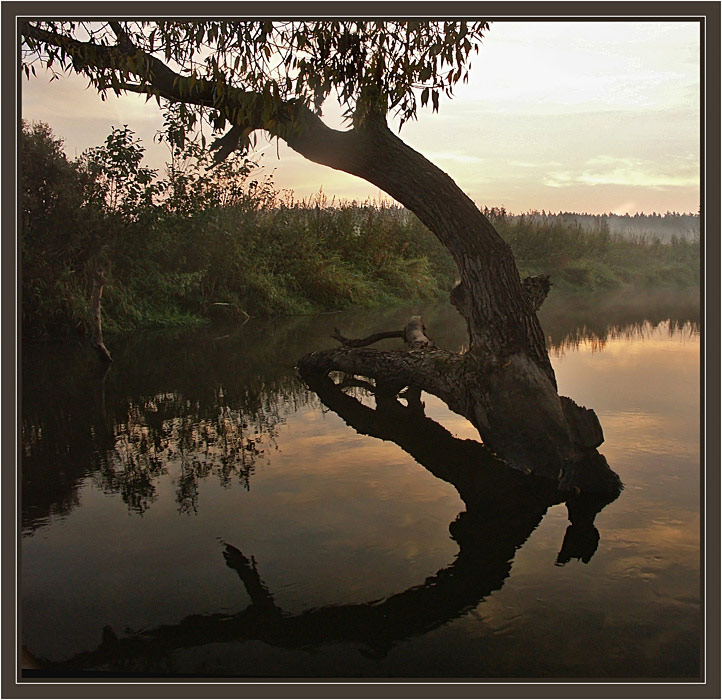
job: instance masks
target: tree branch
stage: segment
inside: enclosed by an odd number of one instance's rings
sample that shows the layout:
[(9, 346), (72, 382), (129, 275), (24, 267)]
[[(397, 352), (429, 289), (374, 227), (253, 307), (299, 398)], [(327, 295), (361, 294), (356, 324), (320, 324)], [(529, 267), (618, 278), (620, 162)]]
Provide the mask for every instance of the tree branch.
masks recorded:
[(298, 360), (298, 369), (303, 378), (325, 375), (328, 371), (338, 371), (351, 375), (358, 375), (378, 380), (389, 386), (395, 386), (399, 391), (407, 386), (413, 386), (439, 397), (453, 410), (468, 417), (468, 407), (464, 400), (464, 392), (458, 389), (463, 386), (464, 356), (434, 347), (414, 344), (409, 350), (386, 351), (361, 347), (343, 347), (313, 352)]
[(401, 330), (376, 333), (361, 339), (353, 339), (347, 338), (341, 334), (338, 328), (334, 328), (334, 333), (331, 337), (346, 347), (356, 348), (370, 345), (381, 340), (395, 338), (405, 339), (405, 331)]
[(136, 48), (126, 31), (122, 27), (118, 21), (111, 21), (108, 23), (118, 39), (118, 46), (126, 50), (136, 50)]
[[(30, 23), (24, 23), (22, 30), (23, 36), (45, 44), (56, 46), (66, 51), (73, 61), (83, 67), (114, 70), (136, 75), (147, 83), (147, 91), (170, 100), (179, 100), (202, 106), (216, 106), (213, 94), (213, 83), (205, 80), (193, 80), (172, 70), (157, 58), (135, 47), (117, 21), (110, 24), (118, 37), (119, 43), (113, 46), (102, 45), (91, 41), (85, 42), (42, 29)], [(120, 89), (128, 89), (122, 85)]]
[(106, 46), (91, 41), (85, 42), (44, 29), (27, 22), (22, 27), (22, 36), (40, 43), (60, 47), (72, 58), (74, 63), (87, 69), (94, 68), (136, 75), (142, 82), (138, 84), (130, 83), (112, 75), (108, 86), (96, 77), (93, 81), (99, 89), (115, 88), (121, 90), (160, 97), (168, 100), (201, 106), (213, 107), (221, 111), (230, 123), (249, 131), (260, 129), (287, 142), (297, 152), (315, 162), (350, 172), (357, 168), (347, 160), (359, 149), (353, 147), (355, 136), (353, 131), (342, 132), (329, 128), (302, 101), (276, 99), (269, 110), (263, 94), (194, 76), (184, 76), (170, 68), (160, 59), (134, 46), (128, 35), (117, 21), (110, 24), (118, 39), (118, 45)]
[(280, 614), (280, 610), (276, 605), (272, 595), (259, 576), (255, 560), (246, 558), (241, 551), (226, 542), (223, 556), (227, 565), (237, 573), (251, 599), (253, 604), (266, 611)]
[(219, 164), (224, 160), (246, 140), (250, 133), (249, 129), (236, 125), (231, 128), (225, 135), (215, 140), (210, 146), (210, 150), (215, 151), (213, 158), (215, 164)]

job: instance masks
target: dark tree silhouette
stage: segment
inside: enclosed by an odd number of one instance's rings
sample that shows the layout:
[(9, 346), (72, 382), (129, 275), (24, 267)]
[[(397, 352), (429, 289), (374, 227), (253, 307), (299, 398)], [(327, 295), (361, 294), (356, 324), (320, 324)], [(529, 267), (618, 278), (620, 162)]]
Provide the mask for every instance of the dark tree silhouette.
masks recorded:
[[(487, 22), (349, 21), (276, 22), (272, 21), (102, 22), (22, 20), (23, 67), (28, 78), (37, 61), (51, 70), (70, 69), (85, 75), (101, 94), (135, 92), (174, 106), (190, 128), (203, 115), (218, 131), (231, 127), (215, 144), (219, 158), (248, 145), (258, 129), (279, 139), (310, 160), (357, 176), (375, 185), (416, 214), (450, 251), (458, 267), (460, 281), (452, 293), (452, 302), (467, 321), (470, 345), (464, 356), (447, 353), (422, 340), (410, 343), (406, 352), (383, 352), (350, 346), (305, 358), (300, 363), (323, 374), (334, 368), (370, 377), (395, 390), (411, 385), (438, 395), (477, 427), (485, 443), (515, 467), (536, 472), (569, 488), (613, 492), (621, 485), (595, 450), (604, 438), (595, 414), (557, 395), (555, 378), (536, 313), (549, 286), (544, 280), (521, 281), (511, 250), (471, 199), (445, 173), (405, 143), (388, 127), (387, 116), (394, 113), (402, 123), (417, 116), (417, 103), (438, 109), (440, 93), (451, 95), (454, 86), (467, 76), (471, 59), (488, 27)], [(333, 93), (343, 106), (349, 129), (330, 129), (321, 119), (322, 104)]]

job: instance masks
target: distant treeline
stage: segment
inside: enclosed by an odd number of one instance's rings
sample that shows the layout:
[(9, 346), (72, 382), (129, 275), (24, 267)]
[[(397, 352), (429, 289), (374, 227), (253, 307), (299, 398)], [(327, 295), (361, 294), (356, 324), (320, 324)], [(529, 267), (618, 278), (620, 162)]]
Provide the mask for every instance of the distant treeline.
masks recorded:
[(700, 237), (673, 236), (665, 243), (654, 236), (613, 233), (603, 217), (598, 217), (597, 225), (591, 226), (570, 220), (566, 215), (508, 215), (503, 209), (483, 208), (484, 212), (513, 250), (521, 275), (550, 273), (554, 285), (567, 289), (583, 289), (589, 291), (627, 286), (632, 287), (672, 286), (683, 287), (698, 286), (700, 278)]
[(570, 212), (561, 212), (555, 213), (535, 210), (524, 214), (510, 214), (500, 207), (490, 210), (515, 221), (520, 220), (531, 221), (537, 224), (546, 225), (558, 223), (568, 226), (578, 226), (588, 232), (606, 231), (628, 238), (642, 239), (647, 242), (658, 240), (670, 243), (673, 239), (698, 240), (700, 235), (700, 218), (699, 214), (673, 212), (644, 214), (640, 213), (630, 214), (594, 214)]
[[(449, 253), (415, 216), (402, 207), (376, 202), (329, 202), (321, 195), (299, 203), (290, 192), (280, 192), (257, 164), (237, 153), (211, 169), (207, 150), (196, 140), (186, 140), (167, 123), (170, 159), (163, 177), (143, 166), (144, 148), (128, 127), (114, 129), (103, 144), (69, 161), (60, 141), (44, 123), (23, 124), (20, 154), (22, 231), (22, 324), (26, 337), (88, 331), (92, 322), (91, 288), (103, 279), (103, 315), (106, 331), (200, 323), (209, 318), (303, 314), (352, 307), (390, 306), (403, 301), (444, 297), (456, 282), (456, 269)], [(643, 238), (624, 239), (603, 225), (590, 229), (559, 216), (509, 216), (502, 210), (485, 211), (514, 250), (522, 274), (550, 273), (557, 286), (578, 289), (612, 288), (627, 285), (696, 285), (699, 281), (699, 240), (674, 237), (668, 245)]]

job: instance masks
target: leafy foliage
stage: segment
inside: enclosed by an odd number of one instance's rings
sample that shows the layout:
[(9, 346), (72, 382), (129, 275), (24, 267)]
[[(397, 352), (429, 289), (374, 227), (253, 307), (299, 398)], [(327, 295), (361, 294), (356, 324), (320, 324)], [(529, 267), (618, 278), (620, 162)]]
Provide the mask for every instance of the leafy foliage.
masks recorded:
[(84, 231), (78, 227), (77, 213), (82, 201), (82, 188), (76, 167), (68, 161), (62, 147), (62, 140), (55, 137), (47, 124), (23, 124), (20, 140), (21, 159), (20, 176), (21, 220), (22, 224), (21, 255), (23, 270), (22, 292), (23, 296), (22, 318), (24, 326), (34, 318), (42, 317), (48, 328), (64, 322), (75, 315), (69, 307), (71, 303), (63, 293), (70, 279), (79, 279), (78, 270), (81, 264)]
[[(324, 102), (333, 94), (351, 119), (360, 125), (370, 112), (393, 113), (403, 122), (416, 118), (419, 103), (438, 111), (440, 94), (451, 95), (457, 82), (467, 80), (471, 55), (477, 51), (489, 23), (458, 21), (243, 21), (239, 20), (168, 22), (127, 21), (121, 22), (34, 21), (23, 24), (23, 68), (28, 78), (38, 62), (52, 71), (55, 78), (69, 68), (86, 75), (103, 97), (110, 89), (118, 94), (129, 89), (162, 99), (210, 108), (203, 114), (217, 131), (229, 123), (243, 123), (244, 107), (237, 101), (229, 107), (229, 94), (244, 92), (246, 111), (260, 114), (260, 124), (271, 130), (278, 118), (290, 116), (285, 105), (302, 105), (320, 116)], [(174, 95), (159, 87), (171, 65), (179, 67), (173, 82)], [(198, 114), (191, 107), (185, 111), (186, 127), (193, 127)], [(207, 88), (202, 99), (194, 99), (202, 81)]]
[[(215, 168), (197, 139), (186, 138), (182, 147), (173, 144), (164, 180), (142, 165), (143, 147), (127, 127), (113, 129), (104, 145), (89, 150), (72, 164), (46, 125), (24, 126), (21, 159), (47, 163), (47, 175), (24, 169), (23, 284), (23, 329), (29, 336), (90, 329), (89, 299), (93, 273), (101, 267), (107, 282), (103, 298), (104, 326), (109, 330), (197, 323), (210, 317), (301, 313), (359, 305), (375, 305), (413, 298), (434, 298), (453, 283), (454, 267), (441, 244), (414, 216), (399, 207), (347, 204), (331, 208), (322, 196), (302, 203), (277, 191), (270, 175), (264, 175), (258, 165), (237, 152)], [(44, 208), (37, 204), (40, 180), (55, 193)], [(70, 195), (59, 204), (60, 193), (67, 191)]]
[(113, 128), (102, 146), (91, 148), (83, 154), (79, 162), (79, 166), (84, 176), (84, 200), (86, 204), (103, 208), (110, 214), (115, 214), (128, 221), (132, 221), (147, 207), (152, 205), (155, 197), (163, 193), (164, 185), (154, 181), (157, 174), (155, 170), (141, 166), (145, 149), (128, 126), (124, 124), (123, 128)]

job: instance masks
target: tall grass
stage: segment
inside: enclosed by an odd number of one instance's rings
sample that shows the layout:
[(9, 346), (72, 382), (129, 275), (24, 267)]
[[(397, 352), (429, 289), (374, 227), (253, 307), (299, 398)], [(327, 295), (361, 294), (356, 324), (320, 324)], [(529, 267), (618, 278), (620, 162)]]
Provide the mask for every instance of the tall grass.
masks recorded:
[(510, 244), (522, 276), (533, 274), (550, 274), (554, 285), (566, 289), (582, 289), (590, 291), (628, 286), (643, 287), (687, 287), (700, 285), (700, 240), (673, 236), (669, 243), (662, 243), (659, 239), (641, 234), (625, 235), (610, 232), (604, 220), (594, 229), (559, 219), (538, 220), (533, 217), (510, 217), (488, 209), (487, 214), (501, 235)]
[[(99, 148), (70, 163), (47, 126), (23, 130), (23, 158), (32, 160), (33, 168), (24, 169), (22, 247), (23, 269), (22, 328), (27, 337), (87, 331), (91, 324), (90, 293), (94, 271), (102, 267), (107, 281), (103, 297), (104, 326), (107, 331), (195, 324), (217, 317), (234, 318), (280, 314), (304, 314), (355, 307), (389, 306), (412, 300), (431, 300), (449, 294), (458, 273), (449, 253), (412, 213), (397, 205), (380, 202), (329, 202), (322, 194), (297, 202), (289, 192), (280, 193), (255, 164), (240, 157), (212, 170), (205, 169), (201, 150), (174, 159), (164, 181), (140, 165), (142, 148), (127, 128), (113, 131), (114, 153), (135, 164), (123, 182), (115, 182), (108, 149)], [(522, 275), (548, 273), (557, 287), (594, 290), (624, 286), (695, 285), (699, 283), (699, 242), (674, 238), (667, 244), (639, 237), (631, 239), (611, 234), (603, 223), (593, 230), (560, 218), (511, 217), (501, 210), (484, 210), (514, 252)]]
[(357, 306), (374, 306), (397, 303), (402, 300), (435, 298), (448, 289), (453, 280), (453, 264), (445, 257), (443, 248), (415, 217), (398, 207), (376, 207), (369, 204), (343, 203), (331, 208), (320, 198), (315, 201), (275, 201), (270, 205), (253, 209), (243, 204), (207, 208), (188, 219), (170, 216), (163, 220), (165, 265), (186, 278), (187, 285), (171, 284), (176, 299), (190, 311), (201, 316), (235, 314), (240, 315), (299, 314)]
[[(320, 199), (314, 202), (278, 202), (272, 207), (254, 210), (238, 205), (206, 209), (189, 218), (167, 215), (153, 228), (143, 248), (118, 257), (103, 298), (104, 322), (108, 331), (196, 324), (208, 319), (310, 313), (356, 307), (390, 306), (409, 300), (430, 300), (444, 297), (454, 285), (457, 272), (450, 254), (413, 214), (400, 207), (372, 203), (342, 202), (332, 206)], [(639, 237), (629, 239), (604, 230), (586, 231), (575, 225), (517, 220), (494, 220), (500, 235), (510, 244), (522, 276), (549, 273), (556, 288), (592, 291), (625, 287), (694, 286), (699, 284), (700, 242), (674, 239), (668, 244)], [(29, 324), (55, 330), (84, 328), (90, 313), (87, 284), (67, 271), (57, 276), (50, 289), (35, 288), (36, 297), (23, 301), (33, 315)]]

